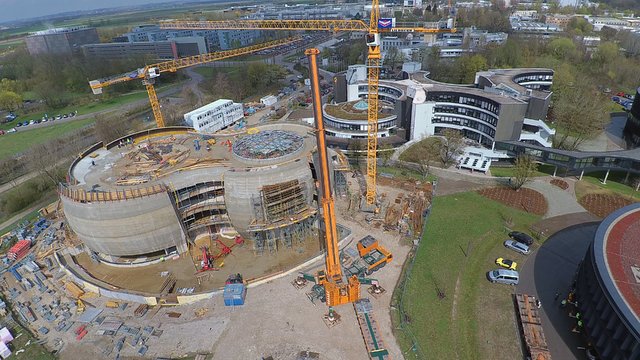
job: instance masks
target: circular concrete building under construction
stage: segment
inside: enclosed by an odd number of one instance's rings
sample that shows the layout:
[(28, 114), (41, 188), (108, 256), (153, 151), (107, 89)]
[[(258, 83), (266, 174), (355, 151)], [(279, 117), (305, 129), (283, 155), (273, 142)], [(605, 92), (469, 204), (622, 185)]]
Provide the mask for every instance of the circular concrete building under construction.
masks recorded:
[[(238, 233), (248, 243), (254, 254), (273, 253), (315, 237), (316, 207), (315, 166), (316, 140), (311, 128), (301, 125), (275, 124), (250, 129), (243, 133), (206, 135), (194, 133), (190, 128), (162, 128), (137, 133), (105, 145), (99, 144), (81, 154), (69, 169), (69, 183), (61, 186), (59, 192), (69, 226), (93, 257), (112, 264), (148, 263), (172, 254), (180, 254), (192, 249), (197, 252), (201, 248), (200, 239), (232, 238)], [(335, 153), (331, 153), (334, 167), (342, 165)]]

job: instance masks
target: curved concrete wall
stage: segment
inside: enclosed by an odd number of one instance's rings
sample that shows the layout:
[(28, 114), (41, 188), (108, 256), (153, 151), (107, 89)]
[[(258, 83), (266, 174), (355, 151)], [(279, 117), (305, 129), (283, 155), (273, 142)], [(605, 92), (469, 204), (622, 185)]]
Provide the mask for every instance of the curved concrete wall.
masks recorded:
[(145, 197), (120, 201), (85, 203), (76, 202), (64, 196), (60, 196), (64, 206), (64, 212), (69, 224), (76, 234), (91, 250), (110, 255), (119, 256), (134, 256), (159, 251), (176, 246), (179, 252), (186, 250), (185, 237), (168, 193), (161, 193)]
[(313, 195), (313, 191), (312, 187), (314, 183), (308, 162), (302, 160), (298, 160), (272, 167), (255, 168), (248, 171), (231, 171), (226, 173), (224, 179), (225, 197), (225, 201), (227, 212), (235, 229), (245, 237), (252, 238), (246, 232), (248, 226), (254, 217), (252, 201), (252, 195), (256, 200), (260, 199), (260, 190), (263, 186), (276, 184), (297, 179), (306, 187), (307, 203), (311, 205)]

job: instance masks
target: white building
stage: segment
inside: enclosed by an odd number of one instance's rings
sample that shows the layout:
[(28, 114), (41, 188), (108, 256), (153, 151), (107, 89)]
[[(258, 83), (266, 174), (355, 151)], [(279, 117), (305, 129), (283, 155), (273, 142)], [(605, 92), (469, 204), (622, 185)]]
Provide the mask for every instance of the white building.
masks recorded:
[(184, 115), (185, 122), (199, 132), (212, 133), (225, 128), (231, 125), (244, 117), (243, 105), (226, 99), (219, 99), (209, 104), (194, 110)]
[(261, 98), (260, 101), (264, 106), (269, 106), (273, 105), (278, 102), (276, 101), (278, 100), (276, 96), (271, 95), (267, 95), (267, 96)]

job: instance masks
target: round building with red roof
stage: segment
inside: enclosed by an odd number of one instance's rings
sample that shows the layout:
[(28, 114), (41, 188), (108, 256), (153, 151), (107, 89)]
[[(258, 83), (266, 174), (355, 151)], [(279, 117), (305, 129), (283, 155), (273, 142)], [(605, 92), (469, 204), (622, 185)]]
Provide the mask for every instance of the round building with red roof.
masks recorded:
[(580, 267), (576, 284), (577, 305), (584, 319), (584, 333), (601, 359), (622, 360), (640, 359), (640, 202), (617, 210), (602, 221), (597, 230), (593, 241)]

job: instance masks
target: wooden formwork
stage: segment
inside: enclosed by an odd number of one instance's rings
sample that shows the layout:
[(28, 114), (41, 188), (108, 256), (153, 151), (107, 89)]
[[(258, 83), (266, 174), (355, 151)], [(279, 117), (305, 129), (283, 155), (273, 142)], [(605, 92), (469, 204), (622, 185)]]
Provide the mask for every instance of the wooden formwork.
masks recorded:
[(516, 303), (518, 314), (518, 319), (520, 323), (526, 347), (530, 355), (532, 360), (551, 360), (551, 356), (549, 352), (541, 321), (540, 315), (537, 309), (535, 297), (524, 294), (515, 294)]

